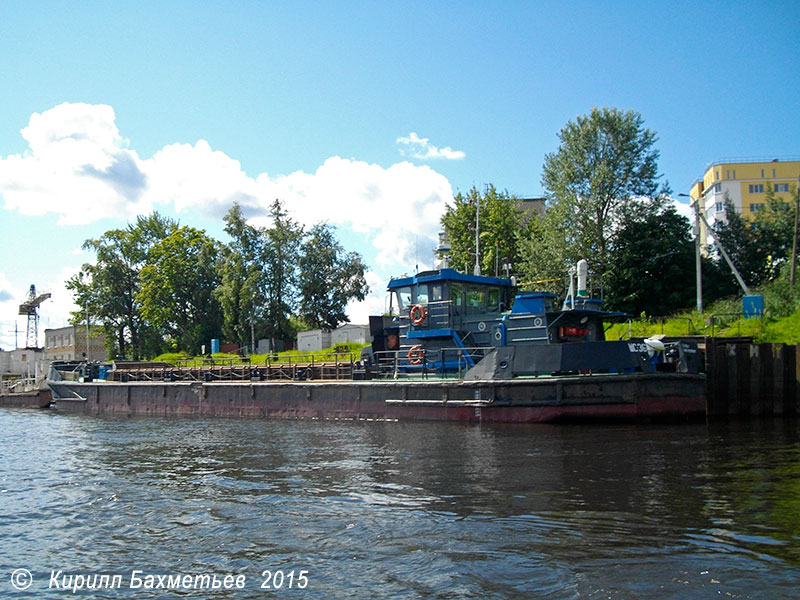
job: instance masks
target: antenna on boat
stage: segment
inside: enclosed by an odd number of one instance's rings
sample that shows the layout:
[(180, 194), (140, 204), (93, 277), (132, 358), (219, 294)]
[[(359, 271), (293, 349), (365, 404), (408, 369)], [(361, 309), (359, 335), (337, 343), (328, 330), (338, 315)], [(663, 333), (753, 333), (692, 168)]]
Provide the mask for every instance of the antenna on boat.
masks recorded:
[(476, 247), (475, 254), (475, 264), (473, 274), (477, 276), (481, 275), (479, 242), (480, 238), (480, 195), (479, 193), (476, 202), (476, 236), (475, 243)]
[(562, 310), (566, 311), (566, 310), (575, 308), (575, 298), (574, 277), (576, 273), (576, 269), (573, 265), (568, 271), (569, 281), (569, 286), (567, 294), (562, 306)]

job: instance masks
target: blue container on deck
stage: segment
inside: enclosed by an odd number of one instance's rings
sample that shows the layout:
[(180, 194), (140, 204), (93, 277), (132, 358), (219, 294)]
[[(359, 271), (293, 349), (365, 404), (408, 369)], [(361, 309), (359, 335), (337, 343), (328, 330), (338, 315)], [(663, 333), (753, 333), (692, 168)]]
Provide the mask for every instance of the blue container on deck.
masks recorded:
[(220, 352), (220, 344), (219, 339), (211, 339), (211, 352), (212, 354), (216, 354)]
[(764, 316), (764, 299), (763, 295), (750, 295), (748, 296), (743, 296), (742, 302), (743, 306), (743, 316), (746, 318), (759, 318)]

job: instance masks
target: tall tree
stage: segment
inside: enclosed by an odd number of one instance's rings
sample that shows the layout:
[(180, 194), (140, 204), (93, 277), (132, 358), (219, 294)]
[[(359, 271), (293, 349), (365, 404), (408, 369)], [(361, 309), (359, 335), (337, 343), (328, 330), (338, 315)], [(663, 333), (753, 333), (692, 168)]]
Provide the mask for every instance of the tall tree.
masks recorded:
[(353, 252), (347, 253), (335, 238), (332, 227), (324, 223), (313, 226), (308, 233), (300, 249), (299, 268), (300, 281), (299, 286), (299, 315), (310, 327), (332, 330), (348, 320), (344, 311), (350, 299), (363, 300), (369, 291), (365, 278), (366, 268), (359, 254)]
[(645, 207), (647, 200), (657, 202), (664, 199), (658, 195), (657, 162), (660, 154), (654, 147), (657, 138), (655, 133), (644, 127), (641, 115), (634, 111), (624, 111), (614, 108), (593, 108), (589, 116), (580, 116), (568, 123), (559, 133), (560, 145), (555, 153), (546, 154), (542, 182), (548, 196), (549, 208), (557, 207), (560, 211), (562, 230), (571, 234), (570, 258), (585, 257), (595, 273), (604, 274), (608, 268), (608, 254), (613, 236), (623, 219)]
[[(726, 195), (724, 199), (725, 217), (714, 224), (716, 234), (743, 278), (749, 286), (756, 286), (778, 275), (782, 264), (790, 260), (795, 207), (776, 196), (772, 187), (768, 184), (764, 204), (751, 220), (736, 211), (730, 198)], [(720, 256), (717, 260), (721, 271), (730, 274), (730, 269)]]
[(139, 216), (135, 224), (129, 224), (127, 228), (107, 231), (101, 238), (87, 240), (82, 247), (95, 252), (97, 261), (93, 264), (84, 264), (80, 273), (67, 282), (67, 288), (73, 291), (74, 302), (82, 308), (73, 315), (73, 322), (80, 322), (85, 316), (87, 308), (91, 318), (101, 321), (109, 339), (108, 346), (115, 355), (130, 354), (135, 360), (151, 354), (153, 340), (148, 327), (141, 313), (141, 305), (137, 298), (141, 270), (147, 261), (150, 248), (176, 227), (176, 222), (154, 213), (147, 217)]
[(237, 340), (240, 345), (246, 345), (261, 327), (257, 324), (263, 313), (264, 300), (265, 276), (261, 260), (264, 254), (265, 235), (263, 230), (248, 224), (239, 205), (235, 203), (224, 218), (226, 232), (232, 240), (222, 248), (218, 263), (220, 283), (214, 293), (221, 306), (223, 313), (223, 331), (227, 340)]
[(573, 250), (577, 246), (575, 233), (565, 226), (564, 205), (555, 204), (551, 206), (542, 217), (531, 219), (526, 236), (519, 243), (520, 260), (517, 271), (521, 278), (521, 286), (558, 294), (565, 290), (565, 279), (570, 265), (575, 265), (581, 253)]
[[(762, 250), (761, 254), (765, 261), (763, 274), (764, 279), (777, 277), (781, 269), (781, 265), (791, 260), (792, 244), (796, 206), (795, 202), (787, 202), (777, 195), (772, 185), (768, 182), (766, 186), (764, 209), (757, 211), (753, 224)], [(796, 186), (792, 186), (791, 197), (795, 196), (797, 191)]]
[(280, 200), (276, 199), (271, 206), (270, 211), (272, 225), (265, 230), (265, 240), (261, 259), (265, 273), (263, 294), (265, 299), (265, 318), (266, 332), (273, 342), (273, 348), (276, 341), (291, 338), (295, 333), (290, 320), (290, 316), (294, 308), (296, 297), (296, 278), (298, 255), (303, 233), (303, 227), (291, 218)]
[(528, 222), (524, 217), (520, 201), (506, 192), (499, 192), (491, 184), (482, 195), (474, 186), (464, 196), (459, 192), (447, 207), (441, 222), (451, 244), (450, 261), (454, 268), (462, 269), (466, 272), (472, 272), (475, 264), (476, 242), (476, 227), (478, 227), (480, 244), (478, 250), (482, 274), (500, 274), (504, 263), (516, 264), (519, 259), (518, 242)]
[(79, 273), (67, 282), (66, 287), (73, 292), (73, 300), (82, 309), (73, 313), (73, 323), (78, 324), (88, 318), (102, 322), (107, 339), (107, 346), (111, 347), (116, 355), (125, 354), (128, 339), (131, 339), (131, 348), (135, 359), (139, 357), (138, 334), (141, 315), (135, 298), (139, 275), (139, 267), (135, 261), (133, 247), (128, 230), (109, 230), (100, 238), (84, 242), (83, 249), (95, 251), (97, 259), (96, 264), (85, 264)]
[(652, 211), (640, 218), (629, 218), (624, 221), (614, 240), (613, 250), (610, 255), (610, 269), (605, 281), (605, 297), (608, 307), (637, 315), (644, 312), (652, 316), (664, 316), (692, 305), (695, 295), (694, 287), (685, 285), (686, 274), (693, 272), (695, 259), (694, 244), (690, 235), (691, 227), (688, 219), (678, 214), (674, 206), (670, 205), (658, 211)]
[(171, 340), (180, 349), (197, 353), (204, 342), (220, 335), (221, 327), (221, 312), (213, 293), (218, 284), (215, 258), (219, 251), (218, 243), (200, 230), (184, 226), (177, 229), (158, 243), (150, 250), (148, 263), (141, 271), (141, 285), (137, 295), (144, 317), (162, 332), (163, 337)]

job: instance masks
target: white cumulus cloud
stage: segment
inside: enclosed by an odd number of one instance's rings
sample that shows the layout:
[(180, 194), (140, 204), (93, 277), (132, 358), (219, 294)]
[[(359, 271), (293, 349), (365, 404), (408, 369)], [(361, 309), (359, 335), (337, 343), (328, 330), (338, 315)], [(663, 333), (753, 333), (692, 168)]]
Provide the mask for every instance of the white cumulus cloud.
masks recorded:
[(396, 139), (396, 143), (399, 147), (401, 153), (405, 156), (422, 160), (440, 159), (453, 160), (460, 160), (466, 157), (466, 152), (458, 150), (454, 150), (450, 147), (439, 148), (431, 144), (429, 138), (422, 138), (415, 132), (410, 132), (408, 136), (401, 136)]
[(264, 191), (260, 196), (269, 199), (276, 197), (282, 198), (306, 222), (326, 221), (334, 224), (349, 225), (354, 231), (368, 235), (377, 253), (376, 261), (380, 266), (401, 265), (405, 268), (414, 259), (416, 240), (422, 238), (434, 243), (440, 227), (439, 220), (445, 209), (445, 202), (452, 197), (452, 189), (446, 178), (430, 168), (403, 162), (384, 168), (378, 165), (332, 156), (312, 174), (297, 172), (273, 180), (263, 176), (258, 179)]
[[(409, 271), (418, 261), (429, 267), (440, 226), (440, 218), (453, 194), (449, 180), (428, 166), (402, 161), (388, 167), (333, 155), (311, 173), (299, 171), (285, 175), (258, 174), (255, 178), (246, 174), (237, 160), (213, 148), (203, 139), (193, 144), (177, 143), (167, 145), (148, 158), (141, 158), (118, 131), (112, 106), (68, 102), (33, 115), (20, 133), (29, 146), (23, 153), (0, 157), (0, 193), (5, 209), (28, 215), (57, 214), (59, 225), (82, 225), (105, 218), (130, 219), (169, 206), (179, 213), (198, 213), (220, 220), (235, 201), (246, 209), (246, 214), (267, 216), (272, 202), (278, 197), (296, 220), (308, 225), (323, 221), (363, 234), (366, 243), (374, 248), (373, 255), (364, 257), (369, 265), (391, 273)], [(459, 159), (465, 153), (435, 146), (413, 133), (397, 140), (413, 157)]]
[(32, 114), (28, 125), (20, 132), (30, 148), (24, 153), (0, 158), (0, 194), (5, 202), (5, 208), (29, 215), (59, 214), (59, 224), (84, 224), (106, 217), (129, 217), (148, 212), (153, 208), (143, 198), (148, 182), (140, 160), (135, 152), (125, 148), (126, 142), (121, 138), (114, 122), (114, 111), (110, 106), (65, 103), (43, 112)]

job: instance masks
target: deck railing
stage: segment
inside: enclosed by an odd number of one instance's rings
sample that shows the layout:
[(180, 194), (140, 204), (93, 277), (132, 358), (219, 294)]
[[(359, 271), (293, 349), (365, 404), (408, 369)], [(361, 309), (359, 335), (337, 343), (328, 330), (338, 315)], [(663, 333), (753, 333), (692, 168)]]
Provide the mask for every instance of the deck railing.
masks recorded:
[(39, 381), (34, 377), (20, 377), (22, 378), (5, 379), (0, 382), (0, 395), (8, 395), (18, 393), (25, 393), (35, 391), (39, 389)]
[(279, 380), (330, 380), (353, 379), (357, 364), (356, 355), (350, 351), (340, 353), (317, 353), (297, 354), (286, 357), (269, 356), (264, 362), (259, 364), (241, 361), (237, 358), (208, 358), (179, 361), (176, 365), (162, 363), (157, 366), (149, 366), (145, 363), (125, 368), (111, 370), (108, 374), (108, 379), (115, 381), (248, 381)]
[[(373, 369), (376, 376), (384, 378), (415, 378), (422, 377), (455, 378), (462, 379), (471, 366), (470, 361), (476, 363), (493, 348), (487, 347), (472, 347), (456, 348), (452, 347), (429, 350), (422, 348), (414, 352), (413, 356), (409, 356), (411, 349), (407, 347), (394, 351), (383, 351), (375, 353), (376, 364)], [(414, 364), (411, 360), (418, 360), (419, 364)]]

